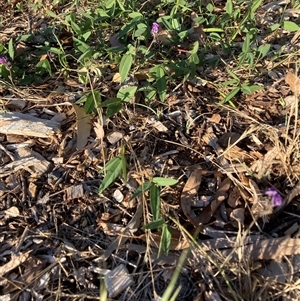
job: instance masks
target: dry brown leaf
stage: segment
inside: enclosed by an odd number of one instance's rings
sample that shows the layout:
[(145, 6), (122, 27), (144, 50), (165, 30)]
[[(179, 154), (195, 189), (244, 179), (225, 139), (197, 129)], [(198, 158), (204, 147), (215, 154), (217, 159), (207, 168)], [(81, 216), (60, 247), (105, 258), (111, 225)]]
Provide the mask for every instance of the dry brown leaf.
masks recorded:
[[(103, 232), (107, 235), (116, 236), (120, 236), (123, 234), (125, 227), (121, 225), (118, 224), (101, 221), (99, 221), (98, 224), (99, 227), (101, 227)], [(109, 219), (113, 218), (110, 215)], [(102, 220), (104, 218), (103, 216)]]
[(197, 169), (192, 172), (183, 189), (181, 196), (181, 207), (183, 212), (188, 219), (195, 227), (199, 227), (199, 222), (196, 215), (195, 214), (192, 210), (192, 206), (194, 202), (194, 200), (197, 196), (198, 190), (200, 186), (202, 177), (202, 171), (201, 169)]
[(230, 217), (236, 221), (242, 226), (244, 225), (245, 212), (245, 208), (237, 208), (235, 209), (231, 212)]
[(121, 74), (120, 73), (116, 73), (113, 75), (112, 82), (117, 83), (121, 83)]
[(28, 46), (23, 42), (18, 42), (20, 43), (17, 43), (15, 50), (15, 55), (16, 57), (21, 55), (23, 53), (29, 50), (31, 48)]
[(64, 83), (69, 86), (72, 87), (79, 88), (80, 86), (79, 82), (73, 79), (70, 78), (66, 78), (68, 79), (65, 79)]
[(288, 72), (285, 78), (285, 82), (289, 85), (292, 92), (296, 94), (296, 95), (300, 95), (300, 78), (298, 76), (291, 72)]
[(113, 252), (121, 246), (127, 241), (128, 237), (138, 230), (140, 226), (141, 220), (143, 213), (143, 208), (142, 203), (139, 198), (135, 214), (134, 215), (132, 219), (128, 224), (122, 231), (122, 235), (121, 235), (115, 239), (105, 251), (97, 260), (101, 261), (102, 262), (106, 260)]
[(213, 114), (212, 117), (209, 118), (209, 121), (214, 123), (218, 123), (217, 124), (221, 121), (221, 115), (219, 114)]
[(232, 181), (228, 178), (227, 178), (222, 181), (218, 190), (214, 196), (212, 200), (210, 205), (208, 206), (199, 214), (198, 219), (200, 223), (204, 224), (208, 223), (215, 212), (222, 203), (227, 197), (228, 196), (227, 192), (230, 188)]
[(79, 107), (78, 105), (73, 104), (73, 107), (76, 113), (77, 117), (76, 121), (77, 125), (77, 139), (76, 146), (77, 150), (79, 150), (83, 148), (87, 143), (89, 135), (90, 137), (91, 125), (90, 116), (85, 113), (85, 109), (83, 107)]
[(266, 278), (268, 278), (274, 280), (278, 282), (283, 283), (287, 280), (286, 277), (288, 269), (287, 268), (287, 263), (282, 260), (282, 258), (278, 259), (280, 260), (273, 260), (264, 267), (260, 269), (257, 271), (258, 273)]
[(256, 178), (260, 180), (267, 172), (272, 166), (279, 155), (278, 150), (278, 148), (274, 147), (268, 151), (264, 156), (263, 158), (259, 159), (252, 164), (250, 168), (255, 174), (256, 172)]
[[(273, 238), (264, 240), (248, 245), (241, 247), (244, 249), (243, 252), (245, 258), (249, 258), (251, 261), (276, 259), (285, 256), (291, 255), (300, 254), (300, 238), (295, 239), (288, 237), (282, 237), (280, 238)], [(232, 250), (228, 250), (220, 251), (226, 256), (231, 255)], [(233, 260), (238, 260), (238, 255), (239, 250), (235, 250), (235, 254), (232, 255)]]
[(230, 193), (228, 198), (227, 202), (230, 207), (234, 208), (238, 205), (238, 201), (241, 196), (241, 194), (239, 188), (236, 186), (235, 186)]
[(171, 38), (172, 40), (172, 35), (169, 30), (161, 30), (163, 31), (159, 31), (156, 36), (156, 40), (157, 40), (162, 43), (167, 45), (170, 44)]
[(94, 130), (96, 134), (97, 139), (102, 140), (104, 137), (105, 133), (103, 127), (99, 122), (95, 122), (94, 125)]

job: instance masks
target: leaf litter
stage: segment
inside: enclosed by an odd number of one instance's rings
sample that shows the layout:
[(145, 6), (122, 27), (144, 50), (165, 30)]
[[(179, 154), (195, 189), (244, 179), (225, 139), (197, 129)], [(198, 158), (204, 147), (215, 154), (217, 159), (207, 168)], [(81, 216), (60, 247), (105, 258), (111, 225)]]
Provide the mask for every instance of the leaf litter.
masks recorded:
[[(170, 278), (167, 273), (159, 273), (170, 268), (171, 272), (178, 262), (180, 251), (191, 247), (192, 251), (184, 270), (190, 277), (182, 275), (178, 283), (189, 288), (185, 300), (196, 300), (197, 296), (203, 300), (232, 300), (232, 296), (221, 275), (224, 270), (227, 275), (225, 279), (235, 286), (241, 300), (246, 300), (250, 293), (245, 287), (239, 287), (245, 278), (252, 283), (274, 281), (271, 285), (266, 284), (261, 297), (264, 301), (270, 292), (275, 295), (286, 289), (287, 298), (296, 300), (299, 295), (297, 267), (299, 263), (299, 183), (298, 116), (287, 126), (285, 118), (295, 113), (299, 78), (294, 71), (288, 72), (283, 81), (280, 68), (263, 83), (264, 89), (254, 94), (240, 97), (236, 108), (218, 104), (219, 96), (213, 83), (227, 80), (226, 72), (220, 68), (217, 72), (209, 67), (200, 74), (204, 78), (178, 85), (178, 89), (167, 95), (165, 104), (156, 103), (153, 107), (162, 112), (159, 120), (153, 112), (134, 105), (137, 99), (125, 105), (123, 110), (102, 123), (85, 113), (82, 107), (74, 105), (78, 86), (52, 80), (40, 88), (37, 98), (35, 89), (3, 88), (2, 94), (16, 103), (0, 121), (1, 136), (0, 211), (1, 240), (0, 253), (1, 294), (12, 300), (40, 299), (47, 296), (61, 300), (99, 299), (99, 273), (103, 278), (110, 298), (126, 298), (130, 300), (147, 300), (151, 279), (158, 294), (162, 295)], [(135, 206), (127, 205), (138, 185), (156, 176), (180, 179), (177, 187), (167, 187), (161, 191), (161, 210), (164, 217), (168, 216), (172, 234), (169, 255), (157, 256), (162, 235), (160, 231), (141, 230), (151, 219), (146, 193), (132, 201)], [(105, 176), (98, 173), (111, 159), (120, 156), (119, 150), (124, 143), (130, 151), (126, 153), (128, 168), (128, 180), (120, 176), (100, 196), (97, 191)], [(191, 38), (205, 45), (206, 33), (197, 21), (198, 15), (192, 12)], [(273, 208), (265, 191), (270, 187), (276, 188), (283, 197), (283, 205)], [(111, 71), (112, 81), (99, 86), (104, 91), (115, 91), (117, 70)], [(170, 31), (163, 29), (156, 39), (167, 45), (173, 37)], [(262, 23), (269, 22), (267, 16), (283, 4), (269, 3), (276, 6), (264, 7)], [(111, 46), (122, 47), (116, 35), (110, 37)], [(22, 120), (22, 126), (9, 120), (15, 116)], [(281, 95), (285, 101), (287, 109), (277, 103)], [(195, 243), (192, 239), (196, 229), (200, 231)], [(68, 90), (72, 92), (70, 98), (61, 93)], [(200, 285), (192, 288), (186, 279)], [(288, 110), (288, 104), (294, 105), (293, 111)], [(215, 9), (223, 9), (217, 1)], [(8, 38), (5, 30), (0, 35)], [(190, 45), (181, 45), (188, 50)]]

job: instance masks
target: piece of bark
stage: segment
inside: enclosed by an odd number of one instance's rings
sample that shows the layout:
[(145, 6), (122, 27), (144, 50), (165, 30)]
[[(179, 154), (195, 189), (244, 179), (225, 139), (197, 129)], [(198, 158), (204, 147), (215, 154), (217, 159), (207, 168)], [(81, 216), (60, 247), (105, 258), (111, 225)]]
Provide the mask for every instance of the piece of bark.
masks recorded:
[(25, 148), (20, 148), (16, 150), (15, 155), (15, 160), (7, 164), (0, 168), (0, 178), (12, 174), (10, 173), (15, 173), (20, 170), (26, 170), (32, 174), (39, 176), (45, 173), (50, 167), (51, 163), (46, 160), (43, 156), (38, 153), (33, 151), (28, 148), (24, 147)]
[(24, 253), (12, 254), (11, 256), (11, 260), (5, 264), (0, 267), (0, 277), (2, 277), (6, 274), (14, 269), (23, 263), (28, 259), (31, 252), (31, 250), (28, 251)]
[(117, 297), (120, 293), (129, 287), (133, 282), (132, 276), (129, 273), (127, 269), (124, 264), (120, 264), (115, 268), (113, 270), (106, 274), (104, 279), (105, 285), (109, 293), (109, 298), (113, 298)]
[(83, 185), (81, 184), (77, 184), (79, 185), (74, 185), (67, 188), (66, 191), (66, 199), (69, 201), (75, 199), (80, 198), (84, 196), (84, 192)]
[(25, 114), (18, 112), (0, 112), (0, 133), (5, 134), (15, 135), (30, 136), (35, 137), (46, 138), (50, 137), (59, 132), (59, 124), (55, 121), (38, 118), (33, 116), (29, 114)]

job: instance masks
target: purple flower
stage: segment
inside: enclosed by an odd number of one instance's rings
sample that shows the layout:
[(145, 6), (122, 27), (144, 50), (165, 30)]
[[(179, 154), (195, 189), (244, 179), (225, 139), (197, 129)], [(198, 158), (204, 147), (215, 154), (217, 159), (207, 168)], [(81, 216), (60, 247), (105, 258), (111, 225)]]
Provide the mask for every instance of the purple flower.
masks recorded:
[(151, 33), (153, 36), (157, 34), (159, 30), (159, 24), (156, 22), (155, 21), (152, 25)]
[(5, 57), (0, 57), (0, 64), (6, 64), (8, 61), (9, 60)]
[(272, 188), (268, 188), (267, 190), (266, 188), (265, 195), (266, 195), (270, 197), (271, 204), (273, 207), (280, 206), (282, 205), (283, 201), (282, 197), (281, 196), (276, 189)]

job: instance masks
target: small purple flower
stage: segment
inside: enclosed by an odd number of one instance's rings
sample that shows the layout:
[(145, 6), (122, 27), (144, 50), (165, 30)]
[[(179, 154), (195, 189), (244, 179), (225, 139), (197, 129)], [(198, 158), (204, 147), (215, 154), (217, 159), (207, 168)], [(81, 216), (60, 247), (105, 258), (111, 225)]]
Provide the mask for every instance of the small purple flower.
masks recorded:
[(9, 60), (5, 57), (0, 57), (0, 64), (6, 64), (8, 61)]
[(266, 195), (270, 197), (271, 204), (273, 207), (280, 206), (282, 205), (283, 201), (282, 197), (281, 196), (276, 189), (272, 188), (268, 188), (267, 190), (266, 188), (265, 195)]
[(151, 33), (153, 36), (157, 34), (159, 30), (159, 24), (156, 22), (155, 21), (152, 25)]

